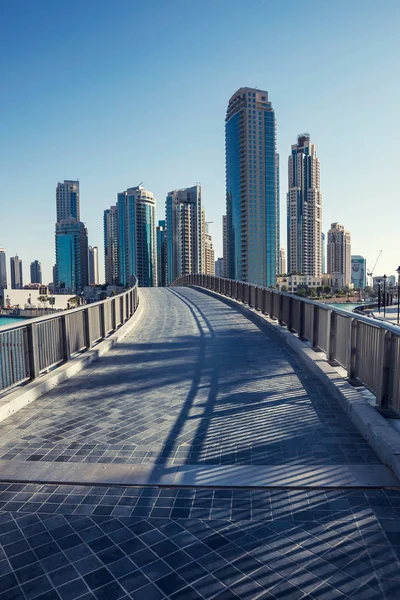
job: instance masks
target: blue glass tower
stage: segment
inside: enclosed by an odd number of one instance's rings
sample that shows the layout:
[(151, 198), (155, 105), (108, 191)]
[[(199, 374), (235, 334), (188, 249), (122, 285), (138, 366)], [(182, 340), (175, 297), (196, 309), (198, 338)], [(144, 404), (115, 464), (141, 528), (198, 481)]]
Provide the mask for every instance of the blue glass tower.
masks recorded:
[(155, 199), (152, 193), (146, 190), (141, 186), (137, 186), (117, 195), (117, 229), (118, 251), (118, 271), (121, 284), (127, 286), (131, 285), (133, 275), (137, 276), (140, 287), (147, 287), (157, 286), (157, 255), (155, 209)]
[(83, 288), (88, 285), (88, 236), (86, 227), (82, 222), (71, 219), (56, 223), (56, 251), (57, 279), (56, 286), (60, 293), (78, 293), (82, 292)]
[(275, 115), (267, 92), (246, 87), (238, 90), (231, 98), (228, 105), (225, 130), (226, 140), (226, 201), (227, 277), (265, 286), (275, 286), (279, 262), (279, 162), (276, 150), (276, 132)]

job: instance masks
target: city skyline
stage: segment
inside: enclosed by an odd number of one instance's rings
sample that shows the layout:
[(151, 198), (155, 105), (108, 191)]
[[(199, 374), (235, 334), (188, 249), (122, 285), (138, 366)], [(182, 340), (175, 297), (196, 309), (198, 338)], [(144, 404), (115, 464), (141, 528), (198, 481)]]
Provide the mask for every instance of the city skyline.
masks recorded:
[[(390, 1), (378, 7), (367, 0), (362, 8), (346, 7), (345, 16), (332, 5), (311, 2), (301, 9), (293, 3), (289, 18), (300, 29), (314, 23), (313, 48), (317, 49), (313, 63), (314, 77), (306, 79), (292, 58), (292, 39), (286, 9), (250, 3), (247, 11), (232, 11), (229, 32), (222, 37), (220, 29), (228, 4), (222, 0), (205, 11), (194, 5), (184, 10), (179, 2), (159, 11), (139, 7), (135, 12), (135, 23), (160, 31), (177, 20), (184, 26), (180, 41), (166, 44), (159, 40), (146, 55), (140, 48), (131, 53), (128, 43), (113, 44), (115, 30), (124, 31), (131, 21), (133, 7), (123, 2), (111, 15), (105, 6), (88, 3), (80, 7), (72, 36), (68, 24), (78, 8), (72, 2), (68, 9), (59, 3), (45, 9), (22, 1), (24, 12), (9, 4), (3, 12), (4, 34), (0, 43), (9, 64), (3, 83), (6, 91), (0, 101), (5, 122), (1, 154), (3, 211), (0, 228), (0, 242), (9, 256), (17, 252), (23, 260), (25, 281), (29, 280), (30, 247), (42, 263), (44, 282), (50, 282), (54, 250), (50, 232), (54, 226), (54, 182), (67, 177), (80, 180), (85, 206), (84, 220), (89, 231), (91, 244), (102, 248), (102, 214), (97, 207), (110, 205), (117, 189), (127, 188), (130, 183), (143, 180), (157, 198), (164, 198), (167, 190), (185, 185), (187, 181), (201, 181), (217, 257), (222, 256), (221, 215), (225, 213), (224, 142), (223, 121), (228, 97), (241, 85), (257, 85), (269, 91), (278, 118), (277, 151), (285, 158), (297, 133), (309, 131), (321, 158), (324, 200), (323, 231), (327, 232), (331, 222), (340, 221), (352, 232), (352, 250), (366, 257), (368, 267), (372, 266), (381, 248), (383, 252), (378, 269), (393, 274), (400, 261), (391, 242), (396, 236), (396, 221), (386, 217), (396, 211), (396, 149), (398, 122), (395, 108), (400, 97), (400, 84), (391, 74), (399, 55), (399, 40), (395, 33), (396, 16), (400, 16), (400, 5)], [(281, 168), (281, 246), (285, 248), (286, 196), (285, 168)], [(74, 102), (65, 94), (56, 93), (67, 71), (74, 74)], [(30, 192), (12, 203), (16, 181), (30, 179)], [(189, 102), (173, 93), (176, 81), (184, 81), (191, 93)], [(372, 139), (379, 139), (385, 151), (372, 156), (364, 153)], [(190, 130), (192, 145), (162, 143), (167, 139), (183, 138)], [(255, 57), (250, 42), (261, 34), (266, 41)], [(144, 80), (148, 92), (143, 96), (133, 93), (138, 79)], [(142, 142), (128, 153), (121, 150), (131, 138)], [(357, 55), (357, 68), (348, 69), (348, 55)], [(379, 118), (371, 118), (371, 106), (379, 105)], [(34, 25), (38, 33), (33, 42), (27, 32)], [(165, 88), (162, 104), (157, 93), (161, 84)], [(203, 43), (204, 25), (209, 37), (206, 50)], [(158, 205), (157, 220), (164, 218), (163, 207)], [(181, 52), (182, 44), (190, 40), (184, 57)], [(17, 41), (13, 33), (16, 28), (22, 33)], [(238, 48), (237, 35), (242, 35), (243, 43)], [(294, 102), (293, 89), (299, 93)], [(103, 274), (102, 255), (99, 267)]]

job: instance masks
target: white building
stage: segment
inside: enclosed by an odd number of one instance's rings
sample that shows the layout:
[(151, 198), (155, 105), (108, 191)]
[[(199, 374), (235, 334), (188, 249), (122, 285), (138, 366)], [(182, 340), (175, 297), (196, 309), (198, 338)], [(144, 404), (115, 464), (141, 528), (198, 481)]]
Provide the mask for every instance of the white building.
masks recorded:
[(285, 251), (282, 247), (280, 250), (279, 259), (279, 274), (282, 275), (286, 274), (286, 256)]
[(304, 275), (294, 274), (296, 275), (282, 276), (278, 276), (276, 285), (279, 291), (282, 291), (282, 287), (286, 291), (290, 293), (294, 293), (301, 287), (315, 288), (322, 286), (322, 280), (321, 276), (317, 277), (310, 275)]
[(99, 285), (99, 277), (98, 254), (98, 246), (89, 246), (88, 250), (89, 264), (89, 285)]
[(292, 145), (288, 163), (287, 223), (288, 252), (287, 263), (287, 270), (291, 273), (299, 272), (317, 277), (322, 274), (322, 195), (320, 189), (320, 164), (316, 154), (315, 144), (311, 144), (309, 134), (302, 134), (298, 136), (297, 144)]

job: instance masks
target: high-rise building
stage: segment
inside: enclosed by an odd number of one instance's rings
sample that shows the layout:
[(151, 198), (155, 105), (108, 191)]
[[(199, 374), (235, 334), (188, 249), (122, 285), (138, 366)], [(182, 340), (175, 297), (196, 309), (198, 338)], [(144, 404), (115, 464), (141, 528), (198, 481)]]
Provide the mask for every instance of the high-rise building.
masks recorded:
[(11, 285), (11, 289), (23, 289), (23, 277), (22, 264), (22, 260), (16, 255), (15, 257), (11, 257), (10, 260)]
[(285, 251), (282, 247), (280, 250), (279, 257), (279, 272), (281, 275), (286, 274), (286, 258)]
[(315, 144), (311, 144), (309, 134), (302, 134), (298, 136), (297, 143), (291, 146), (291, 154), (288, 160), (288, 184), (287, 205), (287, 227), (288, 273), (299, 273), (316, 277), (320, 276), (322, 272), (322, 197), (320, 189), (320, 165), (316, 153)]
[(42, 284), (42, 275), (41, 264), (38, 260), (34, 260), (30, 265), (30, 274), (31, 284), (35, 283)]
[(88, 285), (88, 234), (84, 223), (74, 219), (69, 219), (56, 223), (56, 277), (55, 288), (61, 293), (75, 294), (81, 293), (84, 287)]
[(359, 288), (364, 289), (367, 284), (366, 277), (367, 273), (366, 264), (366, 259), (359, 255), (351, 255), (351, 282), (357, 290)]
[(266, 91), (244, 87), (238, 90), (230, 99), (227, 110), (225, 131), (226, 141), (226, 207), (227, 229), (227, 274), (229, 278), (266, 286), (274, 286), (279, 265), (279, 159), (276, 150), (276, 133), (275, 114)]
[(79, 181), (65, 180), (63, 181), (65, 182), (57, 184), (56, 192), (57, 214), (57, 222), (60, 222), (64, 220), (74, 219), (78, 221), (80, 220), (80, 204), (79, 185)]
[(140, 287), (150, 287), (157, 286), (157, 251), (155, 214), (156, 208), (156, 202), (153, 194), (140, 185), (118, 194), (117, 199), (117, 216), (118, 262), (119, 278), (122, 285), (130, 285), (132, 281), (132, 276), (137, 276)]
[(203, 256), (202, 260), (203, 268), (203, 274), (214, 275), (215, 271), (215, 261), (212, 237), (209, 233), (209, 227), (206, 221), (205, 212), (204, 208), (202, 208), (202, 229), (203, 251)]
[(167, 259), (167, 285), (171, 284), (174, 280), (182, 275), (193, 273), (201, 273), (203, 269), (203, 246), (201, 196), (201, 185), (196, 185), (192, 187), (172, 191), (168, 193), (166, 201)]
[(89, 285), (99, 285), (99, 278), (98, 255), (98, 246), (88, 246), (88, 261), (89, 259), (88, 267), (89, 271), (88, 272), (89, 281)]
[(351, 239), (350, 232), (344, 229), (344, 226), (337, 223), (332, 223), (331, 228), (328, 232), (327, 239), (327, 270), (328, 274), (333, 275), (337, 273), (342, 274), (344, 286), (348, 286), (351, 282)]
[(215, 276), (218, 277), (224, 277), (224, 261), (223, 257), (219, 257), (215, 262)]
[(117, 285), (119, 282), (118, 257), (118, 234), (117, 211), (116, 205), (104, 210), (104, 248), (105, 270), (105, 282), (109, 285)]
[(222, 215), (222, 223), (223, 245), (223, 273), (219, 276), (227, 278), (228, 276), (227, 271), (227, 267), (228, 263), (227, 256), (228, 252), (227, 251), (227, 228), (226, 215)]
[(0, 248), (0, 289), (6, 289), (7, 287), (7, 277), (6, 260), (6, 256), (4, 248)]
[(322, 254), (322, 272), (324, 275), (327, 271), (326, 270), (326, 237), (325, 233), (322, 232), (321, 234)]
[(166, 239), (166, 229), (165, 220), (159, 220), (158, 225), (156, 229), (157, 243), (157, 255), (158, 285), (164, 287), (166, 284), (166, 260), (167, 256)]

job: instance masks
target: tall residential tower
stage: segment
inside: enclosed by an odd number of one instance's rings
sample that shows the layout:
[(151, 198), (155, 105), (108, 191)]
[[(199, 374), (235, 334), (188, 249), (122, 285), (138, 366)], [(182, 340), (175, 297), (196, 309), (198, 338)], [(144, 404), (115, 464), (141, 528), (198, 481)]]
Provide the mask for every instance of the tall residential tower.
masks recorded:
[(226, 141), (226, 212), (227, 234), (227, 277), (265, 286), (274, 286), (279, 266), (279, 160), (276, 150), (276, 133), (275, 114), (266, 91), (244, 87), (238, 90), (230, 99), (227, 110), (225, 131)]
[(42, 275), (41, 264), (38, 260), (34, 260), (30, 265), (30, 276), (31, 282), (32, 284), (36, 283), (38, 284), (42, 284)]
[(89, 279), (89, 285), (99, 285), (99, 278), (98, 255), (98, 246), (89, 246), (88, 251), (88, 255), (89, 265), (88, 263), (89, 271), (88, 275)]
[(156, 210), (156, 201), (152, 193), (140, 185), (117, 194), (117, 227), (119, 280), (122, 285), (130, 286), (132, 282), (132, 276), (137, 276), (140, 287), (150, 287), (157, 286), (157, 251), (155, 214)]
[(116, 285), (119, 283), (118, 254), (118, 234), (117, 211), (116, 205), (114, 205), (104, 211), (104, 249), (105, 271), (105, 282), (109, 285)]
[(11, 257), (10, 260), (11, 285), (11, 289), (23, 289), (23, 277), (22, 260), (16, 255), (15, 257)]
[(288, 161), (288, 184), (287, 205), (287, 268), (289, 273), (297, 273), (317, 277), (321, 275), (323, 269), (322, 260), (322, 195), (320, 189), (320, 165), (316, 153), (315, 144), (311, 144), (309, 134), (302, 134), (298, 136), (297, 144), (292, 145), (291, 152)]
[(166, 201), (167, 258), (167, 285), (171, 284), (176, 278), (186, 274), (203, 272), (203, 235), (201, 201), (201, 185), (196, 185), (192, 187), (172, 191), (168, 193)]
[(332, 223), (331, 228), (328, 232), (327, 239), (327, 273), (331, 275), (341, 274), (343, 277), (341, 279), (343, 285), (338, 287), (347, 287), (351, 282), (351, 239), (350, 232), (345, 230), (344, 226), (337, 223)]

